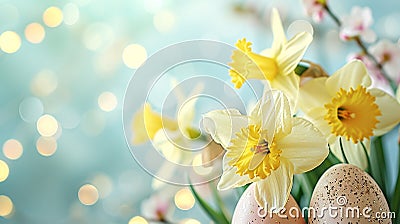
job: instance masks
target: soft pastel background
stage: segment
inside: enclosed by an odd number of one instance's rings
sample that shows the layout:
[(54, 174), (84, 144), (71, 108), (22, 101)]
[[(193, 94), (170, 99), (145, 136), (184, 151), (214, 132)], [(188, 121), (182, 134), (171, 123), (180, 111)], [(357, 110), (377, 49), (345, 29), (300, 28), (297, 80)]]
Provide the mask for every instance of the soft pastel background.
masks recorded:
[[(164, 1), (158, 0), (108, 1), (104, 0), (38, 1), (14, 1), (0, 0), (0, 73), (0, 144), (2, 148), (0, 155), (0, 196), (0, 210), (0, 223), (128, 223), (131, 218), (141, 214), (140, 203), (152, 194), (150, 185), (152, 177), (138, 166), (132, 156), (126, 143), (122, 126), (122, 105), (125, 90), (130, 79), (142, 61), (165, 46), (191, 39), (211, 39), (233, 44), (240, 38), (245, 37), (254, 43), (255, 50), (259, 51), (269, 46), (272, 40), (269, 24), (269, 16), (272, 6), (280, 10), (286, 28), (296, 19), (306, 19), (314, 25), (314, 41), (304, 58), (319, 62), (331, 73), (343, 65), (348, 54), (357, 49), (353, 43), (344, 43), (339, 40), (337, 30), (330, 17), (318, 26), (305, 16), (300, 0), (284, 1)], [(400, 2), (394, 0), (378, 1), (353, 1), (330, 1), (331, 8), (340, 16), (349, 13), (352, 5), (370, 6), (375, 20), (373, 27), (380, 37), (386, 37), (395, 42), (400, 36), (400, 12)], [(196, 204), (187, 211), (175, 208), (174, 220), (192, 218), (204, 223), (211, 222)], [(227, 73), (225, 79), (229, 82), (230, 78)]]

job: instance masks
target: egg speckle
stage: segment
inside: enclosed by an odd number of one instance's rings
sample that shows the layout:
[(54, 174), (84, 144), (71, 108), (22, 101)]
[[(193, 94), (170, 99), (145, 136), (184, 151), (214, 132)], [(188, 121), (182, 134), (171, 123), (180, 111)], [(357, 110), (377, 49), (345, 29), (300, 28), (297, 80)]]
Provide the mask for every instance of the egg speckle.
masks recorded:
[(311, 212), (308, 219), (309, 223), (391, 223), (391, 219), (385, 219), (379, 218), (388, 215), (390, 211), (383, 193), (375, 181), (365, 172), (356, 166), (348, 164), (338, 164), (329, 168), (321, 177), (314, 189), (310, 203), (310, 208), (316, 211)]
[[(232, 224), (258, 224), (262, 223), (273, 224), (305, 224), (305, 220), (301, 217), (301, 210), (292, 196), (290, 195), (289, 199), (285, 207), (286, 211), (278, 214), (271, 214), (266, 212), (263, 208), (259, 206), (254, 197), (255, 193), (254, 192), (256, 183), (252, 183), (246, 190), (242, 195), (237, 204), (234, 212), (232, 220)], [(300, 211), (298, 216), (296, 215), (296, 211)]]

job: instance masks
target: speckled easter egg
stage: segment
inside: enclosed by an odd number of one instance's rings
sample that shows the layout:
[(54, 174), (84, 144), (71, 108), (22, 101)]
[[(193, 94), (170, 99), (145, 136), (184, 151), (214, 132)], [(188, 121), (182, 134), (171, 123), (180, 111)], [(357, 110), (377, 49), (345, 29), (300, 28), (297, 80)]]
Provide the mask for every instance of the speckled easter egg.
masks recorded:
[(308, 219), (309, 223), (358, 223), (362, 224), (367, 223), (391, 223), (391, 219), (386, 217), (390, 216), (390, 211), (383, 193), (373, 178), (364, 171), (354, 165), (346, 164), (338, 164), (331, 167), (322, 175), (314, 189), (310, 203), (310, 215)]
[[(255, 199), (255, 190), (256, 184), (252, 183), (246, 190), (242, 195), (237, 204), (234, 212), (232, 220), (232, 224), (258, 224), (262, 223), (273, 224), (305, 224), (305, 220), (301, 217), (296, 215), (296, 211), (301, 211), (294, 198), (290, 195), (289, 199), (285, 207), (285, 211), (279, 214), (274, 214), (266, 213), (263, 208), (259, 206)], [(288, 213), (292, 210), (291, 214)]]

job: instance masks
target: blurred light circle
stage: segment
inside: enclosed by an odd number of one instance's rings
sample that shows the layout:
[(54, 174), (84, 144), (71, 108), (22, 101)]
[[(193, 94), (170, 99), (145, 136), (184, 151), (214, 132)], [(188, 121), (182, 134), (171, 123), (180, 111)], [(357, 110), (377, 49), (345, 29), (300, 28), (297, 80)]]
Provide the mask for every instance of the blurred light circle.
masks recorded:
[(108, 112), (113, 111), (116, 107), (118, 103), (116, 96), (113, 93), (109, 92), (104, 92), (100, 94), (98, 98), (98, 104), (101, 110)]
[(135, 69), (139, 67), (144, 63), (147, 58), (147, 53), (146, 49), (142, 46), (138, 44), (131, 44), (124, 48), (122, 56), (123, 60), (123, 61), (126, 66), (130, 68)]
[(139, 216), (134, 216), (136, 217), (131, 218), (128, 223), (129, 224), (148, 224), (148, 223), (143, 217)]
[(202, 223), (195, 219), (185, 219), (180, 222), (178, 223), (181, 224), (200, 224)]
[(9, 168), (8, 166), (4, 161), (0, 160), (0, 182), (1, 182), (5, 181), (8, 177), (9, 173)]
[(25, 122), (30, 123), (36, 122), (39, 117), (43, 114), (44, 110), (43, 104), (42, 103), (38, 98), (34, 97), (28, 97), (23, 100), (19, 106), (19, 113), (21, 117)]
[(37, 129), (40, 135), (45, 136), (43, 137), (48, 137), (52, 136), (56, 134), (58, 129), (58, 123), (56, 119), (52, 116), (47, 114), (45, 114), (38, 119), (37, 124)]
[(49, 27), (56, 27), (60, 25), (63, 20), (63, 14), (61, 10), (57, 7), (52, 6), (52, 7), (47, 8), (44, 12), (42, 17), (45, 24)]
[(308, 21), (302, 20), (297, 20), (295, 21), (289, 25), (287, 32), (289, 38), (293, 37), (294, 36), (299, 33), (303, 32), (307, 32), (312, 35), (313, 35), (314, 31), (312, 26)]
[(56, 152), (57, 148), (57, 143), (54, 137), (46, 137), (40, 136), (36, 142), (36, 146), (38, 153), (44, 156), (50, 156), (54, 154)]
[(8, 139), (3, 145), (3, 154), (9, 159), (14, 160), (19, 159), (23, 152), (23, 147), (22, 145), (18, 140), (14, 139)]
[(111, 179), (107, 175), (101, 174), (99, 174), (95, 176), (91, 182), (93, 183), (93, 185), (97, 186), (99, 192), (99, 196), (100, 198), (104, 198), (108, 196), (112, 192), (113, 184)]
[(34, 78), (31, 83), (30, 87), (33, 94), (37, 96), (47, 96), (56, 90), (58, 85), (58, 81), (56, 76), (53, 71), (45, 69), (38, 72), (38, 73)]
[(28, 41), (36, 44), (42, 42), (45, 36), (45, 32), (44, 28), (41, 24), (37, 23), (32, 23), (28, 25), (27, 25), (25, 29), (25, 36)]
[(77, 5), (73, 3), (67, 3), (63, 8), (63, 14), (64, 18), (63, 20), (66, 25), (73, 25), (78, 21), (80, 14), (79, 9)]
[(177, 207), (182, 210), (187, 210), (191, 209), (194, 205), (195, 203), (195, 199), (192, 194), (190, 190), (188, 188), (184, 188), (180, 190), (175, 194), (174, 200), (176, 207)]
[(173, 27), (175, 23), (175, 16), (172, 12), (168, 11), (160, 11), (162, 12), (158, 12), (154, 17), (153, 22), (156, 29), (161, 33), (165, 33), (171, 30)]
[(78, 197), (80, 202), (85, 205), (91, 205), (95, 204), (98, 200), (99, 196), (98, 191), (96, 187), (90, 184), (85, 184), (79, 189), (78, 193)]
[(12, 31), (6, 31), (2, 33), (0, 37), (0, 49), (6, 53), (14, 53), (20, 49), (21, 45), (21, 39), (19, 35), (16, 32)]
[(13, 204), (10, 198), (9, 197), (4, 195), (0, 195), (0, 216), (5, 217), (9, 215), (10, 215), (13, 210)]

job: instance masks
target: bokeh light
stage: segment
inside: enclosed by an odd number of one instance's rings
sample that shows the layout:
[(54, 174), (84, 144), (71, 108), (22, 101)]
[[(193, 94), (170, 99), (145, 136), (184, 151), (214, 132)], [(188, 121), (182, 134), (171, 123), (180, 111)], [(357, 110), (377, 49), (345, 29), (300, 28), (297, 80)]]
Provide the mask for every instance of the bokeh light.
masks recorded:
[(195, 219), (185, 219), (180, 222), (178, 223), (181, 224), (200, 224), (202, 223)]
[(43, 14), (43, 22), (49, 27), (56, 27), (60, 25), (63, 20), (63, 14), (61, 10), (57, 7), (56, 7), (53, 6), (46, 9)]
[(63, 20), (66, 25), (74, 25), (79, 19), (80, 14), (79, 9), (77, 5), (73, 3), (67, 3), (63, 8)]
[(100, 94), (98, 98), (98, 104), (101, 110), (108, 112), (113, 111), (116, 107), (118, 103), (116, 96), (111, 92), (104, 92)]
[(3, 153), (8, 159), (15, 160), (21, 157), (21, 156), (23, 152), (23, 147), (21, 143), (18, 140), (14, 139), (8, 139), (3, 145)]
[(194, 205), (195, 203), (195, 199), (192, 194), (190, 190), (188, 188), (184, 188), (180, 190), (175, 194), (174, 200), (176, 207), (177, 207), (182, 210), (187, 210), (191, 209)]
[(113, 188), (113, 184), (111, 178), (108, 176), (103, 174), (99, 174), (95, 176), (91, 182), (93, 185), (97, 186), (97, 187), (99, 194), (99, 198), (103, 199), (104, 198), (111, 194)]
[(131, 218), (128, 223), (129, 224), (148, 224), (148, 223), (143, 217), (139, 216), (134, 216), (136, 217)]
[(42, 104), (41, 100), (35, 97), (27, 97), (20, 103), (19, 108), (19, 112), (22, 120), (23, 120), (28, 123), (32, 123), (36, 122), (43, 113), (44, 111), (43, 102)]
[(11, 199), (7, 196), (3, 195), (0, 195), (0, 216), (5, 217), (9, 216), (12, 213), (13, 209), (13, 203)]
[(44, 28), (41, 24), (37, 23), (31, 23), (27, 25), (25, 29), (25, 36), (28, 41), (36, 44), (42, 42), (45, 36), (45, 32)]
[(8, 53), (14, 53), (18, 51), (20, 49), (21, 45), (21, 39), (19, 35), (16, 32), (12, 31), (4, 31), (0, 36), (0, 47), (3, 52)]
[(175, 23), (175, 16), (172, 12), (168, 11), (160, 11), (162, 12), (158, 12), (154, 17), (153, 22), (156, 29), (161, 33), (165, 33), (171, 30), (173, 27)]
[(98, 191), (96, 187), (90, 184), (85, 184), (79, 189), (78, 193), (78, 197), (80, 202), (85, 205), (91, 205), (95, 204), (98, 200), (99, 196)]
[(36, 142), (36, 148), (39, 154), (43, 155), (44, 156), (50, 156), (54, 154), (56, 152), (57, 148), (57, 143), (54, 137), (46, 137), (40, 136)]
[(133, 69), (140, 67), (147, 58), (147, 53), (146, 49), (142, 46), (138, 44), (131, 44), (124, 48), (122, 56), (123, 60), (123, 61), (126, 66)]
[(2, 182), (8, 178), (9, 172), (9, 168), (8, 166), (4, 161), (0, 160), (0, 182)]
[(56, 90), (56, 89), (58, 85), (58, 81), (56, 76), (53, 71), (46, 69), (44, 69), (37, 73), (37, 74), (34, 78), (31, 83), (31, 90), (34, 95), (39, 96), (47, 96)]
[(58, 129), (58, 123), (56, 119), (52, 116), (48, 114), (45, 114), (38, 119), (37, 124), (37, 129), (40, 135), (45, 136), (43, 137), (48, 137), (52, 136), (56, 134)]

